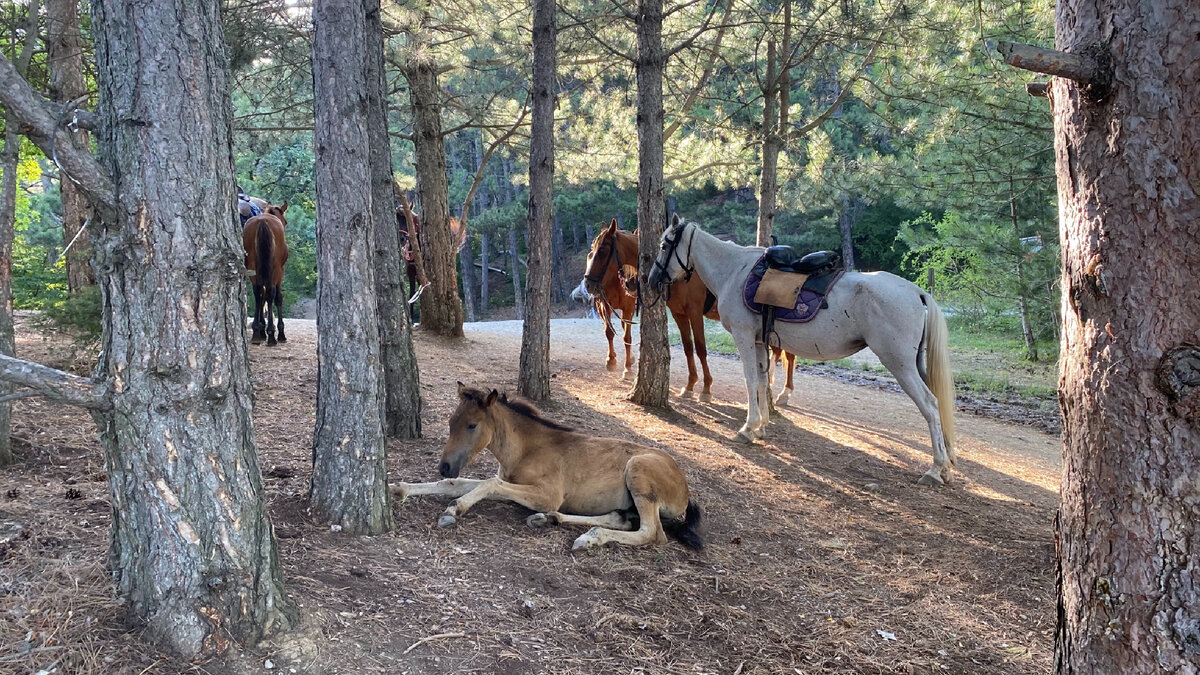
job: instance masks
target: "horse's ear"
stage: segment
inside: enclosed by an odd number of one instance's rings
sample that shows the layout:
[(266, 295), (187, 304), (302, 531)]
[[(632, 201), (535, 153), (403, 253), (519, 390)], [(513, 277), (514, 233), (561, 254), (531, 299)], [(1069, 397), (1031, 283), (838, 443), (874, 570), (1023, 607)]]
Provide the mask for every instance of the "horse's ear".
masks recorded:
[(638, 235), (640, 231), (640, 227), (636, 227), (633, 233), (636, 237)]
[(466, 387), (461, 381), (457, 381), (457, 392), (460, 397), (465, 397), (464, 394)]
[(619, 228), (618, 223), (616, 218), (613, 218), (610, 223), (609, 228), (608, 226), (609, 233), (615, 233)]
[(499, 394), (497, 390), (493, 389), (488, 395), (483, 403), (483, 407), (488, 407), (492, 405), (496, 400)]
[(677, 212), (672, 214), (672, 227), (676, 227), (679, 225), (680, 221), (679, 217)]
[(288, 208), (288, 203), (286, 200), (280, 205), (280, 209), (281, 213), (286, 213), (286, 212)]

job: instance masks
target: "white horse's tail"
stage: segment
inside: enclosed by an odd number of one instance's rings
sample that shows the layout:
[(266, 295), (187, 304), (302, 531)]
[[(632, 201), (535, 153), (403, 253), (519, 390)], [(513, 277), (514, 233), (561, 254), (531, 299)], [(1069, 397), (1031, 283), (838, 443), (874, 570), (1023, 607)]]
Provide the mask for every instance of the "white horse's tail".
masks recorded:
[(956, 462), (955, 451), (955, 424), (954, 420), (955, 402), (954, 384), (949, 362), (948, 329), (944, 315), (931, 295), (924, 293), (923, 297), (928, 308), (926, 320), (926, 363), (925, 382), (937, 399), (940, 420), (948, 456), (952, 464)]

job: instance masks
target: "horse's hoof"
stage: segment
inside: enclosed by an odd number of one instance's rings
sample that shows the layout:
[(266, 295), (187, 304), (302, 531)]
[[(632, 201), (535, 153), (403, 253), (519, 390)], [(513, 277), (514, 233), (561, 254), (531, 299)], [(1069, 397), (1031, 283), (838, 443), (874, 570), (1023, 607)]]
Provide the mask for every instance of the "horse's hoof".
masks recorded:
[(606, 363), (606, 370), (610, 372), (615, 372), (617, 369), (617, 365), (615, 361)]
[(572, 551), (577, 551), (589, 548), (599, 543), (598, 528), (593, 528), (576, 538), (572, 545)]
[(264, 342), (264, 338), (254, 337), (251, 340), (251, 344), (255, 345), (259, 345), (263, 343)]
[(778, 396), (775, 401), (775, 405), (779, 407), (787, 406), (792, 390), (784, 388)]
[(438, 526), (441, 528), (450, 528), (456, 526), (458, 518), (448, 513), (441, 516), (438, 521)]
[(406, 501), (408, 497), (408, 483), (396, 483), (391, 486), (392, 497), (399, 499), (402, 502)]
[(944, 480), (935, 469), (931, 469), (931, 471), (922, 475), (918, 481), (918, 485), (931, 486), (935, 486), (942, 485), (946, 482)]
[(698, 401), (702, 403), (710, 403), (713, 399), (711, 392), (702, 392), (698, 397)]
[(272, 346), (277, 346), (278, 342), (276, 340), (272, 339), (268, 339), (267, 343), (265, 344), (269, 347)]
[(682, 399), (693, 399), (694, 392), (690, 389), (685, 388), (679, 392), (678, 396)]
[(284, 343), (288, 342), (286, 337), (281, 335), (278, 339), (279, 344), (280, 343)]
[(631, 381), (633, 378), (633, 373), (629, 370), (625, 370), (622, 376), (622, 380), (627, 381)]
[(747, 436), (744, 432), (740, 431), (735, 434), (731, 440), (735, 443), (742, 444), (753, 444), (753, 439), (749, 436)]
[(549, 524), (547, 515), (544, 513), (536, 513), (531, 515), (525, 520), (528, 527), (537, 529), (545, 527)]

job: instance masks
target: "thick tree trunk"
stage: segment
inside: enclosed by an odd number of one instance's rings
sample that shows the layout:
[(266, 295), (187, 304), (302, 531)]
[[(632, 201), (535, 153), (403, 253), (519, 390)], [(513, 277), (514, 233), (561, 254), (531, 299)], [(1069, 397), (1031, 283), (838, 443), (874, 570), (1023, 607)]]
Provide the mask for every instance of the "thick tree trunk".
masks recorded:
[(762, 152), (759, 185), (759, 209), (756, 238), (756, 246), (770, 246), (774, 220), (776, 213), (776, 196), (778, 185), (777, 168), (779, 155), (782, 145), (779, 133), (779, 118), (777, 93), (778, 83), (776, 71), (777, 59), (775, 40), (769, 40), (767, 50), (767, 68), (763, 86)]
[(387, 107), (383, 49), (383, 36), (379, 0), (363, 0), (366, 17), (366, 45), (367, 122), (372, 193), (371, 202), (375, 248), (375, 283), (380, 331), (380, 346), (386, 396), (385, 432), (388, 436), (403, 439), (419, 438), (421, 434), (421, 403), (418, 366), (412, 342), (412, 332), (407, 301), (411, 290), (407, 288), (395, 219), (396, 210), (390, 143), (387, 127)]
[(489, 307), (489, 296), (490, 292), (489, 285), (489, 260), (490, 238), (486, 232), (481, 232), (480, 236), (481, 250), (481, 261), (480, 296), (480, 312), (486, 312)]
[(94, 231), (93, 246), (104, 309), (103, 349), (95, 372), (108, 383), (112, 410), (94, 413), (105, 449), (112, 513), (110, 565), (118, 593), (154, 640), (188, 657), (224, 650), (229, 636), (251, 645), (269, 631), (290, 627), (252, 429), (252, 394), (246, 352), (244, 316), (244, 257), (237, 229), (229, 88), (219, 2), (210, 0), (173, 4), (97, 0), (92, 6), (98, 79), (99, 147), (120, 198), (115, 220)]
[(428, 52), (412, 55), (405, 72), (409, 85), (412, 108), (420, 213), (420, 242), (425, 270), (431, 285), (421, 297), (421, 327), (435, 334), (454, 337), (462, 335), (463, 309), (458, 293), (455, 262), (457, 244), (450, 230), (446, 162), (442, 133), (440, 93), (436, 65), (428, 59)]
[[(16, 115), (9, 112), (6, 118), (4, 146), (0, 154), (0, 355), (15, 356), (15, 340), (13, 320), (13, 279), (12, 258), (15, 229), (17, 182), (16, 176), (21, 142)], [(16, 58), (16, 71), (23, 77), (27, 71), (37, 40), (39, 20), (39, 0), (32, 0), (27, 7), (27, 15), (24, 23), (25, 39)], [(11, 401), (2, 401), (0, 405), (0, 466), (5, 466), (16, 461), (11, 449)], [(12, 390), (9, 386), (0, 384), (0, 395), (7, 395)]]
[(310, 509), (319, 521), (338, 525), (350, 532), (376, 534), (392, 529), (393, 521), (386, 475), (386, 449), (384, 433), (386, 394), (384, 384), (373, 252), (376, 226), (392, 227), (391, 221), (376, 223), (371, 191), (361, 187), (372, 184), (369, 123), (367, 10), (363, 0), (317, 0), (313, 6), (314, 127), (318, 282), (318, 379), (316, 424), (313, 441), (313, 470), (310, 489)]
[(1196, 673), (1200, 668), (1200, 519), (1197, 512), (1200, 458), (1200, 270), (1200, 97), (1196, 66), (1200, 61), (1200, 23), (1193, 0), (1061, 0), (1057, 9), (1057, 49), (1113, 61), (1111, 95), (1094, 101), (1075, 82), (1057, 77), (1052, 82), (1062, 252), (1063, 330), (1060, 373), (1064, 458), (1061, 506), (1058, 522), (1059, 583), (1056, 672), (1076, 674)]
[(523, 320), (525, 316), (524, 311), (525, 306), (520, 273), (519, 244), (517, 229), (514, 225), (509, 231), (509, 251), (510, 271), (512, 277), (514, 292), (514, 304), (517, 320)]
[(556, 51), (556, 0), (534, 0), (532, 39), (533, 46), (532, 105), (529, 176), (530, 188), (528, 207), (528, 257), (529, 261), (518, 387), (519, 394), (538, 401), (549, 398), (550, 365), (549, 360), (552, 269), (553, 186), (554, 168), (554, 126)]
[(670, 356), (667, 329), (665, 303), (645, 281), (652, 268), (658, 251), (666, 217), (663, 181), (663, 148), (664, 116), (662, 80), (666, 59), (661, 43), (663, 14), (663, 0), (639, 0), (637, 15), (638, 54), (637, 67), (637, 115), (639, 162), (638, 200), (639, 256), (639, 275), (641, 300), (640, 355), (636, 380), (631, 395), (631, 401), (642, 405), (664, 407), (668, 405)]
[(841, 198), (842, 207), (838, 220), (839, 229), (841, 236), (841, 250), (842, 258), (845, 269), (850, 270), (856, 269), (853, 245), (853, 229), (859, 210), (859, 201), (857, 197), (852, 198), (844, 193)]
[[(64, 105), (84, 95), (88, 92), (83, 69), (83, 47), (77, 8), (77, 0), (46, 0), (48, 62), (50, 73), (50, 99)], [(90, 261), (89, 233), (82, 229), (88, 215), (87, 197), (68, 177), (60, 176), (60, 190), (62, 207), (63, 245), (67, 250), (65, 260), (69, 293), (74, 294), (86, 286), (96, 284)], [(89, 147), (89, 134), (81, 130), (72, 134), (76, 146), (85, 149)], [(81, 107), (88, 108), (84, 102)]]
[(477, 316), (475, 296), (475, 289), (477, 284), (474, 269), (474, 255), (469, 236), (467, 236), (462, 249), (459, 254), (462, 283), (462, 294), (464, 301), (466, 321), (473, 322), (477, 320)]

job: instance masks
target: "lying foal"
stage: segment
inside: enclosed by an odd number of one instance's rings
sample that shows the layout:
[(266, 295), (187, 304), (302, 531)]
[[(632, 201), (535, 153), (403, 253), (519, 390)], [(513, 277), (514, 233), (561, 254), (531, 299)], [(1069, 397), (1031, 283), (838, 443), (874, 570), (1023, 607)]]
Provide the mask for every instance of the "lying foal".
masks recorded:
[[(664, 543), (666, 533), (695, 550), (703, 547), (703, 541), (695, 529), (700, 520), (700, 509), (690, 500), (687, 481), (672, 457), (664, 451), (617, 439), (588, 436), (547, 420), (528, 402), (457, 383), (460, 402), (450, 420), (450, 433), (438, 470), (445, 480), (429, 483), (400, 483), (392, 486), (396, 496), (439, 495), (457, 498), (439, 519), (439, 526), (450, 527), (481, 499), (507, 499), (536, 511), (526, 522), (533, 527), (557, 524), (592, 526), (574, 541), (573, 551), (612, 542), (635, 546)], [(487, 447), (501, 464), (497, 477), (484, 480), (459, 479), (460, 470)]]

